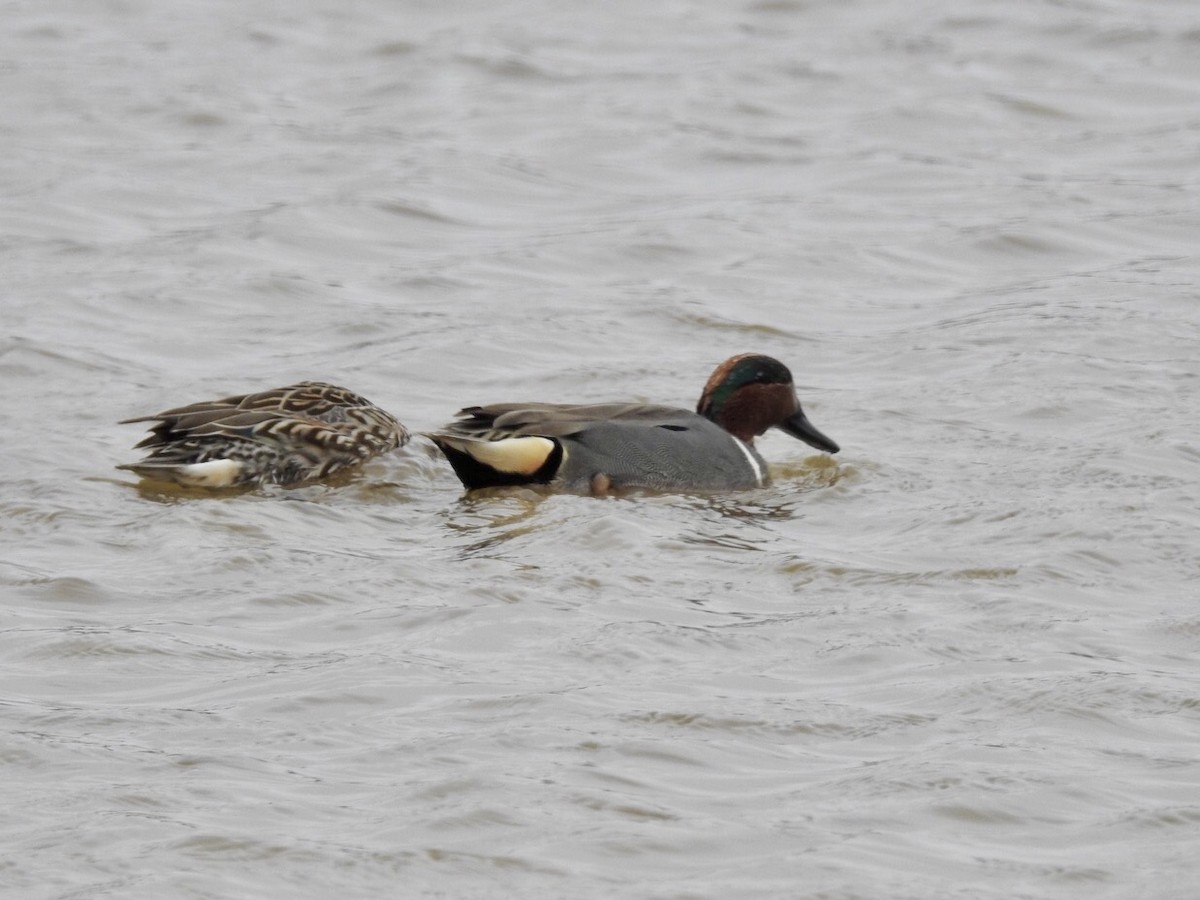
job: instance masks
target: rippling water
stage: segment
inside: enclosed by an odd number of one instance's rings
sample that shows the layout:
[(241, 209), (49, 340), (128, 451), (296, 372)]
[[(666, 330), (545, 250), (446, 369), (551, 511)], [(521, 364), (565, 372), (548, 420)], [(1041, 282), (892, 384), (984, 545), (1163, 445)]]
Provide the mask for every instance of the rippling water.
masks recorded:
[[(1197, 448), (1200, 20), (1187, 2), (933, 2), (405, 3), (305, 0), (284, 5), (117, 1), (9, 4), (1, 28), (0, 378), (8, 419), (0, 465), (4, 799), (2, 893), (20, 898), (449, 897), (1191, 898), (1200, 874), (1200, 610), (1197, 606), (1200, 452)], [(776, 482), (750, 494), (606, 499), (509, 493), (465, 498), (448, 467), (421, 441), (334, 485), (209, 497), (155, 491), (114, 470), (140, 435), (116, 420), (180, 403), (314, 377), (346, 384), (425, 430), (471, 401), (642, 399), (691, 405), (716, 362), (753, 349), (790, 365), (811, 419), (844, 448), (831, 459), (779, 434), (762, 442)]]

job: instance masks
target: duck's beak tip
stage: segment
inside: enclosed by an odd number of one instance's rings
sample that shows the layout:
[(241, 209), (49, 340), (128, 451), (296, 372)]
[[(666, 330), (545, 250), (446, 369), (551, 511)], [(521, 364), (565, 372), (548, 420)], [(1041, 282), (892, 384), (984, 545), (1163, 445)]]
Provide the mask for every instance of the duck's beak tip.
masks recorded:
[(839, 445), (816, 428), (807, 418), (803, 412), (798, 410), (797, 412), (777, 426), (786, 433), (806, 443), (815, 448), (833, 454), (840, 452)]

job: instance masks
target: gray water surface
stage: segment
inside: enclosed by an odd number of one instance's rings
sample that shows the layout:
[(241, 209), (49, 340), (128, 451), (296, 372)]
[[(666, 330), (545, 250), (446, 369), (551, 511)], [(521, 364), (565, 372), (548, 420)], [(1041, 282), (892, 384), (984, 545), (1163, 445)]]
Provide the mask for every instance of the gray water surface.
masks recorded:
[[(1200, 373), (1200, 18), (1192, 2), (882, 2), (452, 3), (80, 1), (7, 4), (0, 20), (0, 393), (7, 418), (0, 457), (0, 894), (17, 898), (967, 898), (1193, 898), (1200, 873), (1200, 682), (1198, 377)], [(775, 483), (745, 494), (592, 498), (512, 492), (466, 497), (446, 464), (421, 440), (335, 484), (207, 497), (160, 490), (115, 471), (141, 433), (116, 421), (186, 402), (316, 378), (347, 385), (426, 431), (466, 404), (501, 400), (694, 402), (716, 363), (741, 351), (769, 352), (791, 366), (810, 419), (844, 448), (831, 458), (777, 433), (761, 440)]]

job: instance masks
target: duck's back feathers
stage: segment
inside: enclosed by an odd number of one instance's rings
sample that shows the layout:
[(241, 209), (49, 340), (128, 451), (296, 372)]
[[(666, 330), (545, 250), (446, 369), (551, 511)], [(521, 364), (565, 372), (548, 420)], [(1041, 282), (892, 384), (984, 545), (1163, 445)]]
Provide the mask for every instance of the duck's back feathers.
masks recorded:
[(152, 422), (151, 433), (135, 447), (150, 451), (142, 462), (119, 466), (147, 478), (190, 486), (223, 487), (268, 483), (288, 485), (325, 477), (407, 443), (409, 433), (394, 417), (347, 389), (320, 382), (304, 382), (281, 388), (198, 403), (128, 420), (123, 423)]
[(627, 403), (585, 404), (505, 403), (465, 408), (457, 414), (458, 418), (443, 428), (444, 432), (491, 440), (516, 436), (570, 437), (603, 422), (616, 421), (632, 425), (652, 426), (676, 423), (682, 417), (692, 417), (687, 411), (660, 405)]

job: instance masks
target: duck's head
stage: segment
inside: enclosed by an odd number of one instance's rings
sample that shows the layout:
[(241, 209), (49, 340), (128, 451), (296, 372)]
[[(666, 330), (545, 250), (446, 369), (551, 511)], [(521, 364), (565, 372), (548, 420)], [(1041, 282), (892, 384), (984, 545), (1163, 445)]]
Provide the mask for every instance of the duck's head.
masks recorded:
[(717, 367), (706, 383), (696, 411), (745, 442), (750, 443), (769, 428), (776, 427), (818, 449), (837, 454), (839, 446), (813, 426), (806, 417), (797, 398), (791, 373), (782, 363), (768, 356), (756, 354), (744, 354), (730, 358)]

